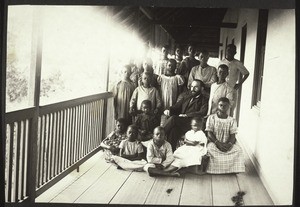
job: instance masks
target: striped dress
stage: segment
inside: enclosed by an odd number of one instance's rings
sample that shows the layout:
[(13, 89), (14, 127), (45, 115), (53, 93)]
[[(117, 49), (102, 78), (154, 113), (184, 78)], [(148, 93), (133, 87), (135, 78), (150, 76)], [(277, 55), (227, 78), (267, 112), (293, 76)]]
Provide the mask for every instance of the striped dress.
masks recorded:
[[(210, 157), (209, 163), (206, 172), (214, 174), (234, 173), (245, 172), (244, 157), (243, 152), (241, 148), (237, 142), (233, 145), (232, 149), (226, 152), (223, 152), (218, 149), (214, 143), (210, 142), (207, 146), (208, 154)], [(228, 116), (226, 119), (222, 119), (217, 116), (217, 114), (209, 115), (206, 125), (206, 131), (212, 132), (220, 142), (226, 142), (229, 138), (231, 134), (237, 134), (237, 125), (236, 120), (232, 117)]]

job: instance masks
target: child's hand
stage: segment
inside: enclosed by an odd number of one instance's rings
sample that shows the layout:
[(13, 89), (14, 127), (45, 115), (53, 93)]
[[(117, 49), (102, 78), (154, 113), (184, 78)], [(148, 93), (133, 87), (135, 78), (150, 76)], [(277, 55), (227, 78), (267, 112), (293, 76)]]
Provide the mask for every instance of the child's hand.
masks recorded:
[(161, 164), (155, 164), (156, 168), (160, 169), (164, 169), (164, 166)]
[(170, 116), (170, 111), (169, 110), (165, 110), (164, 113), (165, 114), (163, 115)]
[(224, 147), (226, 148), (226, 151), (228, 151), (232, 149), (233, 145), (234, 144), (224, 143)]
[(216, 142), (216, 145), (219, 150), (223, 152), (227, 152), (227, 148), (223, 145), (225, 144), (221, 142)]
[(193, 141), (194, 146), (198, 145), (199, 143), (199, 141)]

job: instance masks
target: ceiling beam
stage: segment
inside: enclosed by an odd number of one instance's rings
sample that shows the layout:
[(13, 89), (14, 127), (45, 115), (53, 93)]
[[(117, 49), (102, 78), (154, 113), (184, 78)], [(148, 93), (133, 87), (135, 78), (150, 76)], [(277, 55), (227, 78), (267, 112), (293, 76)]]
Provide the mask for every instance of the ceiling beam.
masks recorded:
[(140, 11), (142, 11), (143, 14), (150, 20), (154, 20), (154, 14), (152, 14), (152, 12), (148, 9), (144, 7), (140, 7), (142, 6), (139, 7)]
[(193, 23), (189, 24), (177, 23), (172, 23), (157, 21), (153, 21), (154, 24), (165, 26), (178, 27), (189, 27), (206, 28), (233, 28), (231, 29), (237, 28), (237, 23), (230, 23), (226, 22), (222, 23), (210, 23), (212, 24), (204, 23)]

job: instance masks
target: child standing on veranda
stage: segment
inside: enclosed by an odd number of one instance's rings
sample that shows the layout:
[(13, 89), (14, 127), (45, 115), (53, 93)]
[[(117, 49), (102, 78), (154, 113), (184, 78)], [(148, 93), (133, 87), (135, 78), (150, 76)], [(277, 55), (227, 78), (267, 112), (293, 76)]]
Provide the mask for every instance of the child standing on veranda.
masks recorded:
[(173, 59), (169, 59), (164, 74), (158, 77), (158, 83), (159, 83), (161, 87), (163, 108), (164, 110), (174, 105), (176, 101), (179, 94), (178, 93), (178, 86), (180, 86), (184, 84), (184, 80), (182, 76), (178, 75), (175, 74), (176, 65), (176, 61)]
[[(212, 84), (211, 87), (209, 101), (208, 115), (210, 115), (216, 113), (218, 108), (218, 101), (221, 97), (225, 97), (229, 99), (230, 103), (230, 107), (234, 105), (233, 100), (233, 90), (234, 90), (226, 81), (226, 79), (229, 73), (229, 69), (227, 65), (223, 64), (221, 64), (218, 68), (217, 73), (218, 81)], [(228, 108), (228, 115), (230, 110)]]
[(152, 139), (153, 135), (153, 131), (155, 127), (159, 125), (158, 121), (153, 112), (152, 108), (152, 104), (150, 100), (144, 100), (141, 105), (141, 107), (142, 113), (137, 115), (136, 121), (135, 124), (138, 128), (139, 131), (138, 138), (145, 147), (147, 147), (148, 144), (150, 139)]
[(121, 141), (126, 139), (126, 133), (127, 123), (125, 119), (124, 118), (120, 118), (118, 119), (117, 119), (115, 128), (101, 143), (100, 145), (103, 149), (104, 147), (106, 157), (105, 158), (108, 162), (110, 159), (112, 154), (113, 155), (119, 154), (120, 149), (119, 148)]
[(139, 170), (141, 171), (146, 163), (146, 161), (142, 160), (143, 148), (141, 144), (137, 139), (138, 131), (137, 126), (133, 125), (128, 126), (128, 127), (126, 135), (127, 135), (127, 139), (126, 140), (122, 140), (119, 146), (120, 150), (119, 156), (112, 156), (112, 158), (117, 165), (123, 169), (128, 170)]
[(161, 111), (162, 103), (160, 95), (157, 89), (154, 87), (150, 85), (152, 78), (152, 74), (150, 73), (144, 72), (142, 75), (142, 82), (143, 84), (137, 87), (134, 91), (131, 98), (130, 103), (130, 113), (134, 116), (140, 113), (142, 101), (146, 100), (150, 100), (153, 108), (154, 110), (154, 114), (156, 115)]
[[(169, 59), (167, 63), (167, 67), (165, 69), (164, 74), (158, 77), (158, 82), (161, 87), (161, 91), (163, 107), (164, 110), (175, 104), (178, 96), (179, 86), (181, 86), (184, 84), (184, 80), (182, 76), (178, 75), (175, 74), (176, 65), (176, 61), (173, 59)], [(167, 118), (165, 115), (162, 115), (160, 125), (162, 126)]]
[(131, 117), (129, 113), (129, 107), (130, 99), (135, 88), (135, 87), (134, 83), (130, 80), (131, 71), (131, 67), (129, 65), (125, 65), (122, 69), (121, 74), (122, 72), (122, 80), (118, 82), (116, 86), (113, 88), (114, 100), (114, 107), (115, 119), (122, 118), (123, 118), (129, 123), (131, 123)]

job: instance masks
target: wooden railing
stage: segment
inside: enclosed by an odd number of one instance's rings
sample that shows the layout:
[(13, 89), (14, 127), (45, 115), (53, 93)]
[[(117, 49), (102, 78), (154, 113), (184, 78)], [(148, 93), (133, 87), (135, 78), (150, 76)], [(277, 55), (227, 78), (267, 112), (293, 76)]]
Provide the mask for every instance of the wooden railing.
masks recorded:
[[(38, 196), (74, 169), (79, 168), (79, 165), (99, 150), (99, 146), (101, 141), (105, 135), (105, 128), (113, 128), (113, 117), (108, 117), (106, 113), (111, 114), (112, 107), (107, 107), (108, 99), (112, 97), (111, 93), (105, 93), (40, 107), (39, 109), (33, 108), (7, 113), (5, 119), (7, 128), (5, 177), (6, 182), (5, 189), (5, 194), (6, 202), (19, 202), (29, 198), (30, 185), (35, 184), (35, 192), (34, 196)], [(31, 148), (30, 143), (36, 143), (36, 153), (30, 153)], [(35, 169), (35, 182), (32, 182), (32, 177), (28, 173)], [(30, 161), (35, 159), (36, 166), (30, 171)], [(35, 113), (39, 113), (37, 122), (32, 122)], [(32, 142), (33, 133), (37, 133), (36, 141)]]

